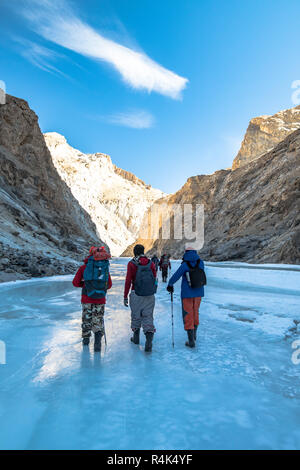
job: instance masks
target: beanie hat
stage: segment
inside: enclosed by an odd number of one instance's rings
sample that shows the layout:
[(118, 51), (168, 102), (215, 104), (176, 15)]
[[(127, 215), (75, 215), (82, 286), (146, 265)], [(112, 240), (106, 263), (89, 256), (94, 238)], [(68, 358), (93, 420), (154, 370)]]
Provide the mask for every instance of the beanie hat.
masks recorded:
[(92, 255), (95, 261), (101, 260), (105, 260), (111, 258), (111, 257), (110, 253), (107, 252), (104, 246), (100, 246), (102, 247), (91, 247), (89, 251), (90, 253), (90, 255)]
[(185, 247), (185, 251), (195, 250), (195, 248), (188, 244), (186, 244)]

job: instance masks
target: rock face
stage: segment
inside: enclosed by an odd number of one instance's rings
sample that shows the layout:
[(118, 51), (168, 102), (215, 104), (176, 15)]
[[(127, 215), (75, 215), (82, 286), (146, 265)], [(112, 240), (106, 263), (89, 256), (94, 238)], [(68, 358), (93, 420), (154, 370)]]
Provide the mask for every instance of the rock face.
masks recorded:
[(262, 116), (254, 118), (250, 121), (249, 125), (239, 151), (233, 162), (232, 169), (235, 169), (261, 156), (271, 150), (289, 134), (300, 128), (300, 106), (290, 109), (281, 111), (272, 116)]
[(101, 153), (85, 154), (71, 147), (63, 136), (57, 133), (52, 132), (44, 134), (45, 140), (52, 157), (53, 162), (60, 176), (70, 189), (73, 195), (80, 204), (90, 215), (97, 228), (100, 236), (108, 245), (113, 255), (120, 255), (126, 247), (136, 239), (143, 216), (153, 202), (164, 195), (161, 191), (154, 189), (132, 174), (115, 166), (108, 155)]
[[(114, 255), (132, 255), (132, 243), (137, 239), (152, 253), (166, 251), (177, 257), (181, 256), (186, 240), (162, 239), (144, 240), (139, 235), (141, 226), (148, 217), (148, 210), (154, 204), (203, 204), (205, 208), (205, 243), (201, 252), (204, 259), (217, 261), (230, 260), (257, 262), (300, 263), (299, 190), (300, 128), (299, 118), (300, 106), (269, 117), (257, 118), (251, 121), (238, 156), (233, 165), (234, 170), (223, 170), (210, 175), (202, 175), (189, 178), (184, 186), (176, 193), (168, 196), (146, 184), (131, 173), (116, 167), (109, 156), (101, 153), (85, 154), (71, 147), (62, 135), (55, 133), (41, 134), (37, 117), (24, 100), (6, 95), (6, 103), (0, 105), (0, 225), (0, 281), (27, 277), (69, 273), (74, 271), (90, 245), (101, 243), (107, 244)], [(159, 229), (162, 221), (158, 219), (154, 221)]]
[[(300, 254), (299, 249), (300, 243), (299, 186), (300, 136), (300, 129), (288, 136), (272, 150), (259, 158), (249, 162), (234, 171), (228, 170), (218, 171), (211, 175), (201, 175), (189, 178), (186, 183), (180, 190), (170, 197), (160, 200), (159, 203), (180, 204), (204, 204), (205, 212), (205, 243), (200, 253), (205, 260), (218, 261), (228, 260), (267, 263), (300, 263)], [(160, 237), (154, 241), (139, 238), (137, 242), (144, 243), (150, 253), (158, 253), (167, 252), (176, 258), (181, 258), (186, 240), (164, 240)], [(124, 255), (129, 256), (132, 251), (132, 246), (125, 251)], [(156, 222), (161, 225), (160, 221)]]
[(0, 105), (0, 156), (1, 160), (0, 177), (0, 221), (1, 225), (0, 242), (0, 280), (14, 279), (17, 272), (17, 278), (73, 272), (77, 264), (75, 259), (81, 259), (89, 244), (101, 243), (97, 230), (89, 215), (79, 204), (68, 187), (61, 179), (53, 164), (51, 156), (39, 127), (37, 117), (25, 101), (6, 94), (6, 103)]

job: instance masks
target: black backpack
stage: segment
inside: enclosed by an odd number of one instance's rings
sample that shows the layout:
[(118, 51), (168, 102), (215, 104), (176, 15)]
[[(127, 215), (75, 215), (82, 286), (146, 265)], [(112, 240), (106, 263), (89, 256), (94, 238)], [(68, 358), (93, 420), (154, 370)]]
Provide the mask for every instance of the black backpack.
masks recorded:
[(141, 296), (149, 296), (155, 294), (157, 289), (156, 279), (152, 271), (151, 267), (152, 261), (148, 259), (148, 263), (146, 265), (142, 265), (134, 259), (132, 261), (137, 267), (136, 276), (134, 282), (134, 290), (136, 295)]
[(205, 273), (203, 269), (199, 267), (200, 261), (200, 259), (198, 259), (195, 266), (193, 267), (189, 261), (184, 261), (188, 264), (189, 270), (187, 274), (187, 279), (189, 284), (191, 288), (200, 288), (204, 286), (207, 282)]

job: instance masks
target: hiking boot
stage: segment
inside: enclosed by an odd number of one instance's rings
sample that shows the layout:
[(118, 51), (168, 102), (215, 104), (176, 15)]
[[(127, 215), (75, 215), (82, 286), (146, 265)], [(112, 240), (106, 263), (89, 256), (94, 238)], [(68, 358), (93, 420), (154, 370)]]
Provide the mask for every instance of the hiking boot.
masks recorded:
[(88, 337), (84, 337), (82, 340), (83, 347), (84, 346), (88, 346), (90, 341), (90, 338)]
[(194, 339), (196, 342), (197, 336), (197, 331), (198, 325), (195, 325), (194, 328), (193, 332), (194, 330)]
[(144, 335), (146, 336), (145, 351), (146, 352), (151, 352), (152, 350), (152, 342), (154, 334), (153, 332), (148, 332)]
[(188, 340), (185, 344), (187, 347), (194, 348), (195, 346), (194, 334), (194, 330), (187, 330)]
[(139, 328), (137, 329), (133, 332), (133, 336), (131, 338), (131, 342), (133, 342), (133, 343), (138, 345), (140, 342), (140, 330)]
[(101, 344), (102, 332), (100, 331), (96, 332), (95, 331), (94, 338), (94, 351), (96, 352), (100, 352), (101, 350)]

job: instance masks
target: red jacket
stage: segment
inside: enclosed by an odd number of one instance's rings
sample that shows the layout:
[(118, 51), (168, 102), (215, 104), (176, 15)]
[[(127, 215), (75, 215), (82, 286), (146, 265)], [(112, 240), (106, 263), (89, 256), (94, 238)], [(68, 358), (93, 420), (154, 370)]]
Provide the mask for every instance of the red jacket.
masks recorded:
[[(83, 274), (89, 257), (84, 260), (85, 264), (80, 267), (74, 277), (74, 278), (72, 282), (74, 287), (79, 287), (83, 288), (84, 287)], [(98, 299), (94, 299), (89, 297), (86, 295), (82, 295), (81, 298), (81, 303), (101, 304), (105, 304), (106, 302), (106, 298), (104, 297)], [(108, 284), (108, 288), (109, 290), (112, 286), (112, 282), (111, 277), (109, 274)]]
[[(124, 294), (124, 298), (127, 298), (129, 293), (130, 289), (134, 290), (134, 283), (136, 275), (137, 270), (137, 266), (131, 261), (130, 261), (127, 266), (127, 273), (125, 283)], [(145, 256), (141, 256), (139, 259), (140, 264), (145, 265), (149, 262), (149, 259)], [(156, 277), (156, 271), (154, 263), (152, 262), (150, 267), (153, 273), (154, 277)]]

